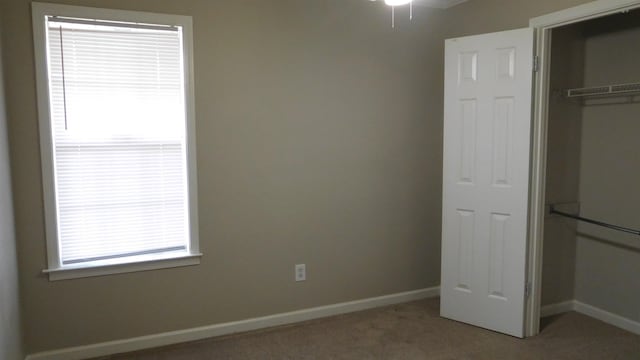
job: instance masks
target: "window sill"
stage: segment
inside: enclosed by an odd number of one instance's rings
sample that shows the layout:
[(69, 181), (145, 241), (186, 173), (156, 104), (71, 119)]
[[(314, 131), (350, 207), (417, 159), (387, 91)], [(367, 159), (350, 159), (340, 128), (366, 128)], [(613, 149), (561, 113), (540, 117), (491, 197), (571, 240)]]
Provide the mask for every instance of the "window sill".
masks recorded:
[(74, 265), (51, 269), (46, 269), (42, 271), (49, 275), (49, 281), (65, 280), (79, 278), (100, 276), (124, 273), (145, 271), (152, 270), (198, 265), (203, 254), (197, 253), (195, 254), (181, 254), (177, 256), (175, 254), (166, 257), (150, 256), (145, 256), (137, 257), (133, 262), (129, 258), (127, 262), (97, 262), (79, 265)]

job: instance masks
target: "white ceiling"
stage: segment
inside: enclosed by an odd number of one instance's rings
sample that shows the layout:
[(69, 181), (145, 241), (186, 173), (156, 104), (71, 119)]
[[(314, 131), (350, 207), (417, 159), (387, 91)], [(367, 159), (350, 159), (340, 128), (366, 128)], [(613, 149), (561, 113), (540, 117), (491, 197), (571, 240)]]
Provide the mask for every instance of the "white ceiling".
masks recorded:
[(444, 9), (460, 4), (467, 1), (468, 0), (414, 0), (415, 4), (417, 5), (430, 7)]
[[(459, 4), (468, 1), (466, 0), (414, 0), (414, 5), (429, 7), (434, 8), (445, 9)], [(373, 1), (378, 1), (376, 0), (370, 0)], [(377, 0), (382, 1), (384, 0)]]

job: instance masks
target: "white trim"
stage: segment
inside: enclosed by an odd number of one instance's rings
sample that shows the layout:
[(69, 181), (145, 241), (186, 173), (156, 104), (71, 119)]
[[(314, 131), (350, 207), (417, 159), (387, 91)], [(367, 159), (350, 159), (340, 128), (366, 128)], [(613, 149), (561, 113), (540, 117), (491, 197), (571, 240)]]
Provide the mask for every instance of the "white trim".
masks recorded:
[[(547, 65), (550, 60), (550, 32), (536, 29), (536, 48), (535, 52), (538, 57), (539, 68), (538, 73), (534, 74), (532, 139), (531, 144), (531, 162), (529, 226), (528, 280), (531, 284), (531, 294), (525, 310), (525, 336), (533, 336), (539, 333), (542, 278), (543, 236), (544, 236), (546, 169), (547, 147), (547, 102), (537, 100), (548, 98), (549, 90), (549, 69)], [(546, 119), (542, 122), (538, 119)]]
[(540, 310), (540, 317), (546, 317), (555, 315), (568, 312), (575, 310), (575, 301), (571, 300), (558, 303), (543, 306)]
[(543, 317), (574, 311), (601, 321), (613, 326), (617, 327), (635, 334), (640, 335), (640, 322), (632, 320), (591, 305), (586, 304), (577, 300), (571, 300), (563, 302), (549, 305), (547, 305), (541, 308), (541, 313)]
[(186, 26), (191, 23), (191, 17), (189, 16), (125, 10), (120, 10), (81, 6), (56, 4), (41, 2), (32, 2), (33, 17), (39, 22), (44, 21), (44, 15), (69, 17), (88, 18), (127, 22), (139, 23), (156, 24), (160, 23), (165, 25)]
[(550, 63), (551, 30), (556, 27), (604, 16), (614, 13), (640, 7), (640, 0), (599, 0), (542, 16), (530, 19), (530, 27), (534, 27), (537, 33), (536, 54), (539, 58), (539, 70), (535, 79), (533, 128), (531, 149), (532, 163), (530, 188), (531, 192), (531, 202), (529, 210), (529, 239), (530, 243), (528, 256), (529, 276), (528, 280), (532, 283), (531, 298), (526, 309), (526, 336), (533, 336), (539, 333), (540, 305), (542, 286), (542, 265), (545, 200), (545, 188), (547, 144), (547, 136)]
[(50, 351), (28, 355), (25, 360), (78, 360), (134, 351), (192, 341), (200, 340), (213, 337), (305, 321), (325, 317), (369, 309), (389, 305), (435, 297), (439, 295), (439, 287), (432, 287), (423, 289), (347, 302), (284, 313), (238, 321), (176, 331), (120, 340)]
[(628, 331), (638, 335), (640, 335), (640, 322), (629, 319), (593, 306), (586, 304), (576, 300), (574, 303), (574, 309), (575, 311), (594, 318), (609, 324)]
[[(47, 250), (47, 267), (50, 281), (137, 271), (141, 271), (199, 264), (200, 251), (199, 244), (197, 179), (196, 159), (195, 104), (193, 58), (193, 41), (192, 18), (189, 16), (122, 10), (32, 2), (32, 16), (38, 110), (45, 222), (45, 230)], [(61, 265), (58, 239), (54, 165), (51, 134), (46, 34), (46, 16), (62, 16), (147, 24), (158, 24), (182, 27), (184, 84), (186, 123), (186, 152), (189, 219), (189, 247), (187, 256), (180, 256), (169, 259), (147, 261), (135, 263), (135, 259), (127, 267), (122, 264), (106, 266), (68, 268)]]
[(49, 216), (45, 214), (56, 214), (55, 197), (55, 181), (54, 176), (52, 142), (49, 116), (50, 112), (48, 78), (46, 39), (45, 15), (48, 11), (47, 4), (33, 2), (32, 7), (32, 16), (35, 66), (39, 130), (42, 176), (45, 222), (45, 233), (46, 237), (48, 268), (59, 267), (59, 248), (57, 244), (57, 225), (56, 216)]
[(194, 52), (193, 29), (192, 18), (188, 16), (182, 17), (183, 49), (184, 83), (186, 118), (186, 127), (187, 141), (186, 145), (187, 179), (189, 198), (190, 250), (192, 254), (200, 254), (199, 237), (198, 191), (197, 176), (196, 132), (195, 92), (194, 77), (194, 61), (193, 56)]
[(200, 259), (203, 254), (189, 254), (182, 256), (144, 260), (137, 262), (129, 262), (117, 264), (93, 265), (89, 266), (67, 267), (43, 270), (43, 273), (49, 274), (49, 280), (54, 281), (78, 278), (101, 276), (131, 272), (145, 271), (168, 268), (180, 267), (196, 265), (200, 264)]

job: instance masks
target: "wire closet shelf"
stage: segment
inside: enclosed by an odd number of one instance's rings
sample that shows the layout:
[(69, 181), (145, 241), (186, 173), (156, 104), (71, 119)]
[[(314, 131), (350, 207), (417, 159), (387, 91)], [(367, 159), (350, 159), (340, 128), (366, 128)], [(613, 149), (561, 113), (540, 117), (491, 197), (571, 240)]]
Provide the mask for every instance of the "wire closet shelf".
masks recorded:
[(598, 86), (594, 87), (574, 88), (565, 90), (565, 95), (567, 98), (571, 98), (595, 96), (628, 96), (636, 94), (640, 94), (640, 81), (635, 83), (617, 84)]

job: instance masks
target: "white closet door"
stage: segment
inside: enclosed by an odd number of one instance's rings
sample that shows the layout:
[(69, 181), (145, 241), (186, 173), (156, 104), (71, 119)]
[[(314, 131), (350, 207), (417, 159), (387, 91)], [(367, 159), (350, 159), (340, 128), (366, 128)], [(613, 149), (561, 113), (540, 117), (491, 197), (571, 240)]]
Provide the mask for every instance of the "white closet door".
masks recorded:
[(444, 158), (443, 181), (443, 212), (441, 316), (519, 337), (524, 336), (525, 291), (531, 119), (532, 105), (533, 29), (532, 28), (446, 40), (445, 63)]

